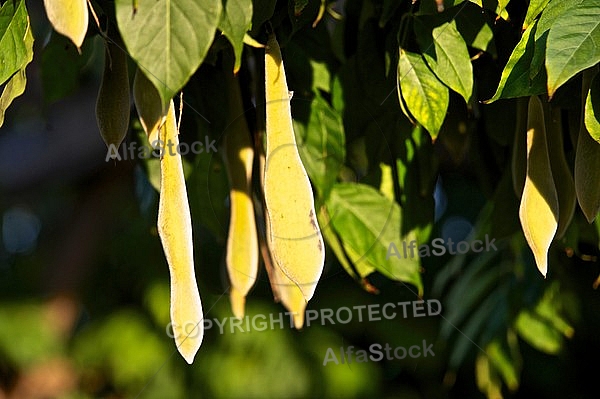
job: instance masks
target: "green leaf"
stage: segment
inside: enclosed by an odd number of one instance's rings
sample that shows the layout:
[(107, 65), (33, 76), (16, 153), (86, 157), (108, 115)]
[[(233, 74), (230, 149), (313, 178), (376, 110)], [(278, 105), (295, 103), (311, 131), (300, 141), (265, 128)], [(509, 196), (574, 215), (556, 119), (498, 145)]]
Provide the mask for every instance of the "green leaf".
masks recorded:
[(585, 125), (591, 137), (598, 142), (600, 142), (600, 79), (597, 74), (593, 79), (586, 99), (585, 108)]
[(567, 11), (578, 6), (584, 0), (552, 0), (545, 8), (542, 13), (538, 22), (538, 26), (536, 32), (536, 42), (540, 36), (549, 30), (559, 17)]
[(0, 128), (3, 124), (6, 110), (10, 105), (14, 99), (23, 94), (25, 90), (26, 84), (26, 80), (25, 69), (21, 69), (14, 74), (9, 80), (5, 86), (0, 97)]
[(391, 256), (387, 259), (388, 248), (392, 242), (397, 246), (401, 244), (401, 239), (410, 241), (415, 238), (411, 235), (400, 237), (400, 210), (398, 205), (384, 196), (374, 188), (363, 184), (347, 183), (338, 183), (332, 188), (331, 193), (326, 203), (328, 212), (331, 218), (331, 225), (340, 238), (344, 249), (358, 271), (362, 267), (373, 268), (392, 280), (401, 281), (412, 284), (418, 288), (421, 295), (423, 288), (419, 272), (419, 260), (417, 256), (402, 258)]
[(513, 330), (508, 330), (506, 343), (498, 337), (488, 344), (485, 349), (486, 353), (489, 357), (492, 367), (498, 371), (509, 388), (514, 391), (518, 388), (522, 366), (522, 361), (518, 347), (518, 341), (516, 335)]
[(527, 310), (523, 310), (519, 315), (515, 323), (515, 327), (522, 338), (535, 348), (547, 354), (557, 354), (561, 349), (563, 338), (561, 334), (551, 325), (549, 321), (543, 318), (531, 311)]
[(497, 372), (489, 360), (487, 354), (482, 353), (478, 353), (475, 363), (475, 377), (478, 389), (489, 398), (501, 397), (502, 387), (502, 382)]
[(408, 109), (415, 119), (428, 130), (433, 139), (435, 139), (445, 118), (449, 102), (449, 92), (447, 87), (439, 81), (427, 66), (421, 55), (401, 49), (398, 68), (399, 94), (404, 101)]
[(556, 281), (545, 289), (543, 296), (533, 309), (524, 309), (518, 316), (515, 322), (515, 326), (520, 336), (531, 345), (541, 351), (548, 354), (557, 354), (562, 348), (565, 337), (570, 338), (574, 335), (574, 329), (563, 316), (568, 312), (569, 295), (561, 292), (559, 281)]
[(555, 0), (549, 2), (545, 7), (537, 23), (534, 36), (535, 37), (534, 54), (531, 62), (529, 74), (531, 81), (542, 71), (545, 71), (544, 63), (545, 63), (547, 40), (548, 34), (550, 29), (560, 15), (561, 15), (569, 9), (578, 6), (583, 0)]
[(17, 1), (5, 1), (0, 11), (0, 54), (2, 54), (2, 59), (0, 62), (0, 84), (5, 82), (16, 72), (28, 63), (28, 48), (25, 42), (25, 36), (29, 29), (29, 25), (28, 16), (24, 0)]
[(23, 65), (9, 80), (6, 84), (0, 96), (0, 128), (3, 124), (6, 111), (14, 99), (23, 94), (26, 86), (26, 67), (33, 59), (33, 46), (34, 40), (29, 24), (27, 27), (27, 31), (24, 38), (23, 43), (26, 49), (25, 63)]
[(132, 18), (131, 0), (116, 0), (116, 13), (119, 30), (129, 53), (138, 66), (157, 88), (165, 109), (169, 100), (181, 89), (203, 61), (214, 38), (222, 8), (221, 0), (157, 0), (140, 5), (136, 14)]
[(439, 80), (458, 93), (468, 102), (471, 96), (473, 88), (473, 73), (472, 66), (466, 43), (457, 29), (455, 20), (448, 23), (444, 23), (432, 29), (424, 23), (418, 23), (419, 19), (415, 19), (415, 29), (416, 35), (425, 59), (430, 68), (434, 71)]
[[(318, 222), (321, 227), (321, 232), (329, 248), (333, 251), (341, 265), (350, 276), (355, 279), (363, 278), (375, 271), (375, 269), (365, 263), (360, 269), (354, 270), (347, 257), (344, 251), (342, 244), (337, 235), (330, 225), (330, 217), (325, 206), (324, 206), (319, 209), (317, 216)], [(356, 274), (357, 271), (359, 275)]]
[(525, 19), (523, 23), (523, 30), (527, 29), (535, 19), (544, 9), (551, 0), (531, 0), (528, 7), (527, 12)]
[(234, 73), (237, 73), (241, 65), (241, 58), (244, 41), (244, 36), (251, 26), (253, 9), (252, 4), (252, 0), (224, 0), (224, 7), (218, 27), (230, 41), (234, 49), (235, 57)]
[(305, 125), (298, 120), (293, 120), (294, 127), (300, 155), (311, 181), (315, 187), (319, 196), (325, 198), (331, 189), (345, 161), (345, 136), (341, 117), (321, 96), (317, 95), (311, 104), (309, 122)]
[(600, 0), (588, 0), (568, 10), (557, 19), (550, 29), (547, 42), (546, 57), (546, 66), (548, 77), (548, 93), (551, 98), (556, 90), (579, 72), (598, 63), (600, 59), (600, 50), (598, 46), (600, 42)]
[(546, 73), (539, 73), (534, 79), (530, 79), (530, 70), (534, 54), (535, 41), (534, 36), (536, 29), (537, 23), (533, 23), (523, 34), (519, 42), (513, 51), (502, 73), (498, 87), (493, 97), (484, 103), (490, 103), (502, 98), (510, 98), (542, 94), (545, 92)]

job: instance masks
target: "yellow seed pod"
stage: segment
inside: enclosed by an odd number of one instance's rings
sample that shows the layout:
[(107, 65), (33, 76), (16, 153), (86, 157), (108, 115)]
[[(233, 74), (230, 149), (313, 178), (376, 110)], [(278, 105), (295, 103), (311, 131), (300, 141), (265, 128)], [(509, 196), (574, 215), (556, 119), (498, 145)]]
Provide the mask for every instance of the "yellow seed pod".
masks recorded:
[(543, 105), (537, 96), (532, 96), (529, 101), (527, 129), (527, 173), (519, 210), (519, 217), (526, 240), (534, 255), (537, 267), (545, 278), (547, 273), (548, 251), (557, 230), (559, 213), (557, 192), (554, 183), (548, 151), (544, 121)]
[[(301, 291), (306, 302), (311, 299), (323, 269), (325, 252), (322, 236), (317, 222), (312, 189), (308, 176), (301, 161), (296, 144), (292, 123), (290, 101), (285, 72), (280, 50), (274, 34), (270, 34), (265, 51), (266, 121), (266, 161), (264, 179), (264, 193), (266, 208), (266, 216), (270, 229), (266, 237), (275, 267), (280, 269)], [(281, 296), (285, 297), (283, 286)]]
[(55, 30), (59, 33), (69, 38), (79, 50), (83, 42), (87, 31), (89, 19), (87, 4), (87, 0), (44, 0), (44, 6), (49, 20)]
[[(296, 284), (292, 281), (282, 272), (280, 268), (274, 266), (271, 259), (270, 250), (266, 240), (260, 243), (261, 251), (264, 261), (265, 266), (274, 297), (275, 302), (281, 302), (292, 316), (295, 328), (299, 329), (302, 328), (304, 320), (304, 313), (307, 303), (302, 292)], [(262, 150), (259, 154), (259, 169), (261, 173), (261, 185), (264, 189), (264, 184), (265, 156)], [(265, 236), (270, 235), (270, 223), (268, 218), (265, 218)]]
[[(280, 268), (275, 265), (269, 270), (269, 277), (271, 285), (276, 296), (276, 300), (281, 302), (287, 310), (291, 313), (293, 322), (296, 329), (301, 329), (304, 321), (304, 315), (307, 304), (307, 302), (302, 291), (296, 283), (295, 283), (284, 274)], [(269, 221), (267, 217), (266, 224), (266, 232), (267, 236), (271, 233), (271, 229)], [(274, 251), (269, 247), (270, 253)]]
[(557, 193), (559, 208), (559, 213), (558, 226), (555, 238), (559, 239), (563, 237), (573, 217), (577, 201), (573, 176), (567, 162), (564, 151), (563, 142), (563, 136), (561, 112), (559, 108), (551, 108), (547, 102), (543, 103), (548, 146), (548, 150), (552, 173)]
[[(158, 231), (169, 267), (171, 281), (170, 314), (174, 337), (178, 350), (187, 362), (191, 364), (203, 340), (203, 312), (195, 275), (193, 249), (191, 216), (187, 196), (181, 157), (178, 153), (165, 152), (160, 160), (161, 168), (161, 182), (158, 215)], [(159, 133), (162, 141), (166, 143), (173, 143), (176, 149), (179, 142), (173, 101), (171, 100), (165, 122)]]
[(162, 102), (158, 91), (151, 81), (147, 78), (143, 72), (138, 68), (136, 71), (133, 84), (133, 95), (134, 101), (142, 127), (146, 133), (150, 144), (156, 143), (158, 139), (158, 128), (163, 123), (165, 113), (162, 108)]
[[(580, 126), (577, 144), (575, 163), (575, 186), (579, 205), (589, 223), (594, 221), (600, 209), (600, 182), (598, 176), (598, 172), (600, 169), (600, 144), (591, 137), (586, 128), (583, 117), (580, 120)], [(583, 72), (582, 93), (582, 116), (585, 111), (585, 101), (594, 73), (591, 69)]]
[(251, 187), (254, 152), (251, 137), (244, 115), (240, 89), (237, 79), (228, 75), (226, 83), (229, 97), (228, 122), (224, 137), (224, 160), (230, 184), (230, 221), (227, 242), (226, 264), (231, 284), (230, 293), (230, 299), (234, 316), (238, 318), (244, 318), (245, 298), (257, 279), (259, 250)]
[(96, 104), (96, 117), (101, 136), (108, 147), (114, 146), (118, 148), (126, 136), (128, 131), (130, 112), (130, 96), (128, 72), (128, 57), (124, 50), (116, 45), (111, 43), (106, 43), (105, 60), (104, 70), (101, 84)]

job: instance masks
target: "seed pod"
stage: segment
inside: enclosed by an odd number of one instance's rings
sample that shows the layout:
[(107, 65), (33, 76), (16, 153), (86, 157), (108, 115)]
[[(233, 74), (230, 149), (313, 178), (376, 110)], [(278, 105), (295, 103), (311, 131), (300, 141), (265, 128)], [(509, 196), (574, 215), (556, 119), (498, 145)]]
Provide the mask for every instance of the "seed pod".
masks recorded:
[[(161, 171), (161, 180), (157, 228), (169, 267), (171, 282), (170, 313), (174, 336), (177, 348), (186, 361), (191, 364), (203, 340), (203, 311), (195, 276), (191, 218), (184, 177), (181, 154), (164, 153), (160, 161)], [(173, 143), (176, 149), (179, 142), (173, 101), (171, 100), (165, 122), (159, 134), (163, 143)]]
[(537, 267), (545, 278), (547, 273), (547, 256), (549, 248), (557, 230), (559, 213), (557, 192), (554, 184), (548, 152), (542, 103), (537, 96), (532, 96), (529, 101), (527, 129), (527, 173), (519, 210), (519, 216), (525, 237), (534, 255)]
[(559, 208), (559, 213), (558, 226), (555, 238), (559, 239), (563, 237), (573, 217), (577, 201), (573, 176), (567, 162), (564, 151), (561, 110), (558, 108), (551, 108), (547, 102), (543, 102), (548, 145), (548, 150), (552, 173), (557, 193)]
[(229, 96), (228, 123), (224, 138), (224, 159), (230, 184), (230, 221), (227, 242), (226, 264), (231, 283), (230, 296), (233, 314), (240, 319), (244, 317), (245, 297), (256, 281), (258, 269), (258, 241), (251, 187), (254, 152), (250, 133), (245, 120), (240, 90), (237, 79), (228, 75), (226, 82)]
[(511, 167), (513, 188), (518, 198), (522, 197), (523, 188), (525, 183), (527, 166), (527, 118), (528, 102), (526, 98), (518, 98), (516, 101), (516, 127), (513, 140)]
[(108, 147), (114, 146), (118, 148), (126, 136), (128, 131), (130, 112), (130, 99), (128, 69), (128, 57), (124, 50), (116, 45), (111, 43), (106, 43), (105, 60), (104, 71), (96, 105), (96, 117), (101, 136)]
[[(600, 209), (600, 182), (598, 176), (598, 172), (600, 169), (600, 144), (591, 137), (581, 116), (580, 123), (575, 162), (575, 186), (579, 205), (589, 223), (592, 223), (596, 217)], [(587, 70), (583, 72), (582, 93), (582, 105), (581, 109), (582, 115), (585, 112), (585, 101), (593, 77), (595, 73), (593, 70)]]
[(158, 139), (158, 127), (162, 124), (164, 112), (162, 108), (162, 102), (158, 91), (151, 81), (146, 77), (139, 67), (136, 71), (133, 84), (133, 93), (134, 101), (142, 127), (146, 133), (150, 144), (156, 143)]
[[(273, 294), (275, 302), (281, 302), (284, 306), (292, 315), (295, 327), (299, 329), (303, 326), (304, 314), (307, 303), (302, 292), (297, 285), (284, 274), (279, 267), (274, 267), (269, 245), (265, 237), (269, 236), (271, 232), (269, 218), (264, 218), (265, 222), (265, 236), (261, 238), (261, 251)], [(259, 166), (261, 181), (261, 187), (264, 187), (264, 173), (266, 161), (264, 152), (260, 150), (263, 147), (259, 146)], [(266, 208), (264, 213), (266, 214)]]
[[(281, 53), (274, 34), (271, 34), (266, 47), (265, 63), (266, 135), (266, 161), (264, 181), (264, 194), (266, 206), (266, 217), (270, 226), (267, 242), (273, 259), (274, 267), (279, 268), (301, 291), (306, 302), (311, 299), (323, 269), (325, 250), (323, 241), (316, 217), (312, 188), (297, 149), (291, 118), (290, 100)], [(281, 291), (281, 296), (285, 298), (285, 285)]]
[[(291, 314), (296, 329), (302, 328), (304, 320), (304, 315), (307, 304), (307, 301), (302, 291), (299, 286), (284, 274), (280, 267), (274, 265), (269, 271), (269, 278), (272, 280), (271, 285), (276, 287), (277, 298)], [(266, 230), (267, 238), (271, 233), (270, 221), (267, 217), (266, 222)], [(269, 247), (270, 252), (273, 253), (273, 249)]]

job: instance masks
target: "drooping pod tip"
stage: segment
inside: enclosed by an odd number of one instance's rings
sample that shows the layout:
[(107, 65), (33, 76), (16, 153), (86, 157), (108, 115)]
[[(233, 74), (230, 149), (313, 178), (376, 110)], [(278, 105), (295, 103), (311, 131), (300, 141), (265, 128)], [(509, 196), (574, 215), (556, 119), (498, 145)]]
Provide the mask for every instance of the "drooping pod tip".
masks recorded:
[[(180, 325), (173, 323), (173, 332), (177, 349), (180, 354), (188, 364), (192, 364), (199, 349), (202, 343), (204, 334), (203, 327), (203, 318), (199, 322), (195, 323), (191, 322)], [(191, 328), (191, 331), (187, 331)]]
[(239, 291), (235, 287), (231, 286), (230, 291), (230, 298), (232, 311), (235, 317), (240, 320), (244, 318), (245, 313), (245, 309), (246, 297)]

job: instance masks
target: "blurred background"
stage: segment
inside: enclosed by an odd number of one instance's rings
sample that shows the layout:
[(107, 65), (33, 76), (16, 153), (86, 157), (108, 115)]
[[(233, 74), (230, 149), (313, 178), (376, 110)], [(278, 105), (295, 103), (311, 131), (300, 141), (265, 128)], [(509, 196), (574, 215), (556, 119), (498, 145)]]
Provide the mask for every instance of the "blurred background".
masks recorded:
[[(192, 209), (197, 275), (206, 319), (228, 319), (222, 335), (214, 324), (208, 331), (192, 366), (179, 356), (169, 332), (169, 273), (156, 230), (157, 194), (152, 183), (156, 164), (134, 160), (106, 161), (106, 148), (97, 129), (94, 108), (102, 71), (104, 44), (98, 37), (86, 40), (81, 55), (48, 25), (41, 2), (29, 1), (28, 6), (35, 38), (34, 61), (27, 69), (27, 90), (9, 109), (0, 132), (0, 399), (33, 398), (301, 398), (305, 397), (384, 398), (597, 398), (596, 366), (600, 352), (600, 300), (593, 284), (600, 273), (597, 226), (580, 225), (588, 244), (577, 257), (560, 250), (552, 254), (556, 272), (550, 281), (542, 281), (531, 258), (511, 255), (524, 253), (525, 243), (484, 225), (494, 216), (486, 197), (490, 190), (476, 176), (477, 155), (468, 135), (437, 146), (443, 160), (435, 192), (436, 214), (432, 237), (471, 239), (487, 231), (497, 238), (498, 252), (425, 258), (421, 264), (426, 299), (439, 299), (443, 310), (441, 316), (397, 318), (370, 322), (355, 319), (346, 324), (314, 323), (297, 332), (286, 322), (284, 328), (231, 332), (228, 287), (224, 258), (228, 203), (219, 193), (226, 192), (223, 164), (218, 154), (209, 154), (190, 161), (187, 185)], [(416, 288), (374, 274), (369, 280), (374, 292), (368, 293), (345, 272), (332, 253), (328, 252), (324, 274), (307, 309), (312, 310), (414, 301)], [(345, 364), (323, 363), (329, 347), (339, 356), (339, 347), (367, 348), (374, 343), (393, 347), (419, 345), (424, 341), (433, 344), (434, 357)], [(247, 316), (284, 314), (285, 309), (274, 301), (264, 268), (247, 301)], [(496, 206), (514, 210), (516, 201), (496, 199)], [(511, 185), (505, 175), (490, 184), (495, 186)], [(140, 126), (132, 120), (134, 137)], [(507, 225), (519, 222), (506, 218)]]

